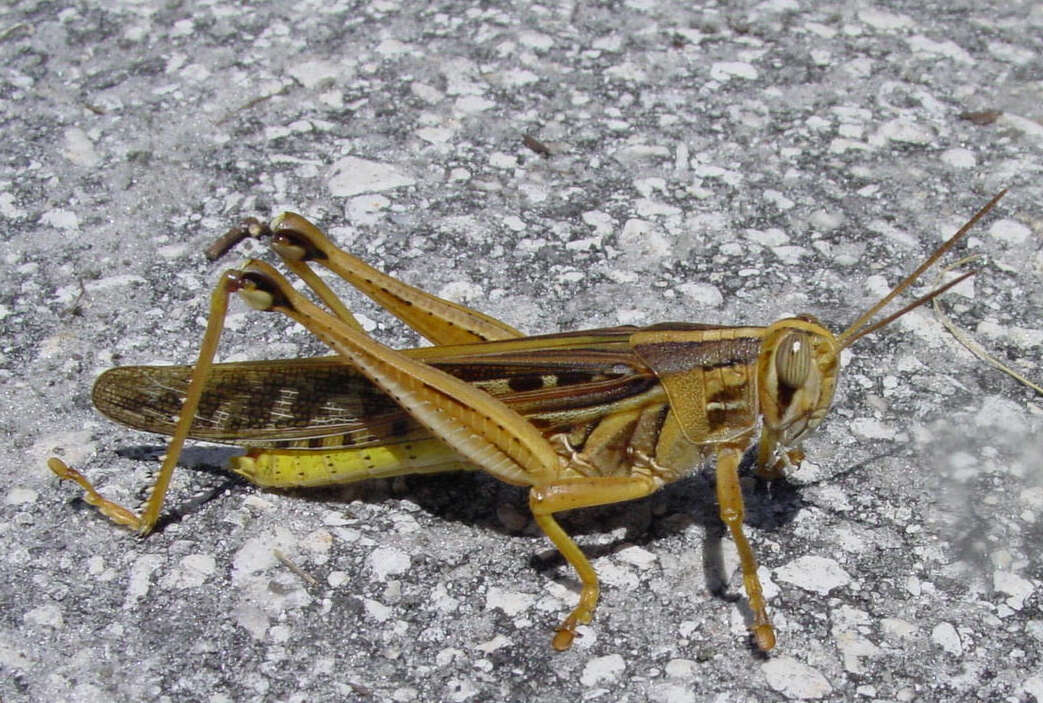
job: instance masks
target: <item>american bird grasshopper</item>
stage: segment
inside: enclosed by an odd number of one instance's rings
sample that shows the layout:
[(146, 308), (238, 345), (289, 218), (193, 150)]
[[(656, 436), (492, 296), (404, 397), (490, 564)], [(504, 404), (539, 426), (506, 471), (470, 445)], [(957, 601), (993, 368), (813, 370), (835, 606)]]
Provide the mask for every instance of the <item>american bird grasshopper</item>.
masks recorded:
[[(595, 569), (554, 517), (561, 511), (638, 499), (695, 471), (705, 459), (716, 455), (716, 489), (720, 515), (737, 547), (757, 648), (768, 651), (776, 645), (752, 550), (743, 532), (744, 505), (737, 471), (742, 457), (756, 442), (757, 474), (774, 479), (803, 458), (799, 441), (822, 422), (833, 400), (843, 349), (963, 280), (969, 272), (875, 323), (869, 321), (969, 231), (1002, 198), (1002, 191), (892, 290), (837, 336), (810, 315), (786, 318), (764, 327), (667, 323), (644, 328), (630, 326), (527, 337), (506, 324), (467, 307), (433, 296), (382, 273), (338, 248), (302, 216), (285, 212), (266, 225), (252, 221), (236, 235), (265, 237), (289, 270), (301, 278), (325, 307), (300, 294), (271, 265), (252, 259), (242, 269), (225, 271), (212, 294), (209, 319), (195, 366), (145, 366), (114, 368), (98, 377), (92, 401), (104, 415), (131, 427), (173, 436), (143, 512), (136, 513), (102, 497), (85, 477), (55, 457), (47, 463), (57, 476), (79, 483), (87, 501), (112, 520), (144, 535), (154, 528), (184, 442), (189, 438), (246, 446), (245, 455), (231, 459), (230, 470), (258, 485), (276, 487), (331, 485), (370, 478), (479, 468), (506, 482), (528, 487), (533, 518), (577, 573), (582, 585), (578, 604), (558, 627), (551, 643), (560, 651), (571, 646), (577, 625), (591, 622), (600, 592)], [(337, 353), (331, 357), (213, 364), (230, 294), (234, 292), (257, 310), (280, 312), (303, 325)], [(323, 265), (377, 302), (436, 346), (396, 351), (372, 339), (308, 263)]]

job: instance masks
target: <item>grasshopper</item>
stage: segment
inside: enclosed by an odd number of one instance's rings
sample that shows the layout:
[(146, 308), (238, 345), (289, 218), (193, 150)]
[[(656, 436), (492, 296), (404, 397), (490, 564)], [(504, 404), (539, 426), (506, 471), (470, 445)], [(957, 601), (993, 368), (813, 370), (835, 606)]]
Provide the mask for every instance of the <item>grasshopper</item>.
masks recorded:
[[(145, 535), (155, 527), (179, 455), (187, 438), (243, 445), (246, 453), (230, 460), (229, 470), (264, 487), (321, 486), (373, 478), (479, 468), (510, 484), (529, 487), (529, 505), (536, 522), (580, 577), (579, 603), (556, 629), (551, 645), (559, 651), (571, 647), (578, 625), (591, 622), (600, 593), (597, 574), (579, 547), (554, 518), (558, 512), (642, 498), (696, 470), (705, 459), (716, 455), (716, 490), (720, 516), (737, 546), (756, 647), (771, 651), (776, 641), (759, 580), (754, 553), (743, 531), (744, 505), (738, 470), (743, 454), (756, 443), (756, 471), (762, 478), (777, 478), (803, 458), (799, 442), (824, 420), (837, 386), (840, 351), (974, 274), (970, 271), (872, 325), (871, 320), (970, 230), (1001, 199), (1002, 191), (893, 289), (837, 336), (808, 314), (784, 319), (764, 327), (666, 323), (643, 328), (628, 326), (528, 337), (492, 317), (424, 292), (379, 271), (335, 246), (318, 228), (299, 215), (284, 212), (266, 226), (254, 220), (231, 234), (266, 238), (286, 267), (305, 282), (324, 307), (296, 291), (274, 267), (256, 259), (223, 274), (211, 297), (209, 318), (195, 366), (138, 366), (109, 369), (98, 378), (92, 400), (101, 413), (127, 426), (172, 436), (143, 512), (137, 513), (102, 497), (86, 478), (56, 457), (47, 462), (53, 472), (82, 486), (86, 501), (112, 520)], [(312, 332), (337, 353), (330, 357), (213, 364), (229, 300), (234, 292), (255, 309), (285, 314)], [(395, 350), (371, 338), (309, 263), (327, 267), (433, 343), (431, 347)]]

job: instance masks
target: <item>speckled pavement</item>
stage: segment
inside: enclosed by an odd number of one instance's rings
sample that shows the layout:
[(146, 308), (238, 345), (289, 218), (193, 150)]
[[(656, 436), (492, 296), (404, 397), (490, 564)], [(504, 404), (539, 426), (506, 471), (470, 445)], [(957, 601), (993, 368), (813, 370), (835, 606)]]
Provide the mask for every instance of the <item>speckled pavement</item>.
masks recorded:
[[(848, 356), (838, 401), (789, 482), (747, 484), (747, 524), (780, 642), (768, 658), (752, 650), (734, 551), (717, 518), (710, 471), (705, 468), (645, 501), (572, 513), (563, 522), (591, 557), (605, 587), (597, 616), (570, 652), (554, 653), (549, 636), (577, 598), (577, 582), (530, 519), (525, 492), (480, 474), (395, 479), (321, 491), (263, 492), (221, 472), (227, 449), (192, 443), (175, 476), (163, 530), (142, 541), (107, 523), (46, 469), (46, 458), (58, 453), (116, 499), (137, 504), (164, 448), (161, 439), (115, 426), (90, 409), (90, 387), (98, 372), (119, 363), (192, 363), (204, 324), (208, 294), (222, 268), (267, 252), (250, 242), (226, 262), (207, 263), (201, 250), (241, 217), (295, 209), (323, 226), (338, 243), (382, 269), (532, 333), (667, 320), (760, 324), (808, 311), (839, 330), (1001, 189), (1011, 191), (951, 258), (978, 253), (980, 274), (945, 298), (952, 319), (998, 356), (1038, 382), (1043, 368), (1043, 10), (1039, 3), (651, 3), (330, 2), (316, 3), (18, 3), (0, 8), (0, 211), (4, 244), (0, 265), (0, 429), (0, 701), (715, 701), (1043, 701), (1043, 448), (1043, 398), (971, 355), (924, 309), (859, 343)], [(324, 354), (304, 330), (236, 304), (220, 351), (223, 360)], [(381, 341), (409, 346), (417, 340), (363, 299), (346, 297)]]

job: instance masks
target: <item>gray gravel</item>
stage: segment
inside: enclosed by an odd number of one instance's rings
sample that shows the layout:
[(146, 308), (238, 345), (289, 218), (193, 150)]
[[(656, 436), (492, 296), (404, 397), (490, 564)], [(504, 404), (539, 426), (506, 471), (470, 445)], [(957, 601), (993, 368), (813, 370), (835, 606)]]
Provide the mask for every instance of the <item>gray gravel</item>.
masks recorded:
[[(781, 641), (770, 658), (750, 650), (734, 551), (717, 520), (709, 470), (644, 501), (574, 514), (564, 522), (590, 554), (606, 586), (596, 620), (569, 653), (552, 652), (549, 634), (577, 597), (576, 581), (531, 522), (524, 492), (480, 474), (406, 478), (311, 492), (262, 492), (219, 471), (229, 451), (193, 444), (176, 476), (164, 529), (142, 541), (107, 523), (47, 471), (44, 460), (57, 452), (113, 497), (134, 504), (143, 497), (163, 440), (112, 425), (90, 409), (90, 386), (97, 373), (117, 363), (192, 363), (219, 265), (206, 263), (200, 251), (239, 218), (294, 209), (323, 225), (340, 244), (391, 273), (533, 332), (672, 320), (759, 324), (807, 310), (840, 329), (1002, 187), (1012, 191), (957, 253), (981, 253), (980, 274), (946, 299), (955, 321), (1008, 363), (1038, 380), (1043, 374), (1043, 7), (1039, 3), (829, 4), (792, 0), (707, 5), (639, 0), (596, 4), (343, 3), (335, 1), (292, 6), (215, 3), (20, 3), (0, 9), (0, 219), (4, 227), (0, 428), (0, 699), (70, 701), (765, 701), (785, 699), (892, 701), (1043, 701), (1041, 398), (969, 354), (923, 310), (854, 348), (836, 405), (789, 484), (748, 484), (748, 527)], [(237, 304), (221, 349), (224, 360), (323, 354), (304, 331)], [(416, 341), (366, 301), (347, 296), (379, 339), (399, 346)], [(527, 134), (550, 148), (546, 157), (522, 144)], [(277, 549), (315, 581), (305, 580), (276, 557)]]

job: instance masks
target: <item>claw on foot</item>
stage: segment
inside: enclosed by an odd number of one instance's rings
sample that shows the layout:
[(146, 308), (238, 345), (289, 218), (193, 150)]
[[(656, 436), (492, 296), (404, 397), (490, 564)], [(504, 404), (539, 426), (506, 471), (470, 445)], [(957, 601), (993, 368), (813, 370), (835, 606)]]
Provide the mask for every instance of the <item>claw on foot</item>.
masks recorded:
[(552, 641), (552, 647), (558, 651), (564, 651), (570, 648), (574, 640), (576, 633), (573, 631), (559, 628), (556, 633)]
[(776, 641), (774, 630), (770, 624), (763, 624), (754, 627), (754, 639), (759, 649), (764, 652), (767, 652), (774, 648)]
[(577, 636), (576, 629), (577, 625), (582, 624), (589, 624), (593, 618), (593, 612), (592, 608), (584, 608), (582, 605), (574, 610), (559, 626), (556, 630), (552, 642), (553, 648), (558, 651), (564, 651), (570, 648)]
[(553, 648), (558, 651), (564, 651), (570, 648), (576, 636), (575, 630), (577, 623), (577, 618), (574, 612), (565, 619), (562, 623), (556, 630), (552, 642)]
[(794, 448), (788, 450), (780, 456), (769, 466), (758, 466), (755, 470), (755, 474), (760, 478), (766, 480), (779, 480), (785, 478), (787, 469), (792, 471), (798, 469), (806, 454), (800, 448)]
[(56, 457), (51, 457), (46, 464), (60, 479), (74, 481), (85, 491), (84, 499), (87, 503), (95, 507), (103, 514), (115, 523), (140, 531), (143, 523), (137, 514), (101, 496), (89, 481), (81, 474)]

